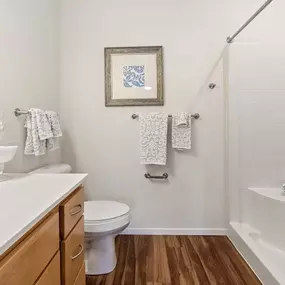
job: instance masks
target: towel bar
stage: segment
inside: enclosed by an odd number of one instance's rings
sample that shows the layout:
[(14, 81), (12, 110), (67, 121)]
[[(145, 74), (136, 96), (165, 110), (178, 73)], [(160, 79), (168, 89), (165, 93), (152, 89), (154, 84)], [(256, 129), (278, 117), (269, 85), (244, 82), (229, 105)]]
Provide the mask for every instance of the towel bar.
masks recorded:
[(21, 110), (18, 108), (17, 107), (14, 111), (15, 116), (18, 117), (22, 115), (26, 115), (29, 114), (29, 111), (25, 110)]
[(165, 173), (161, 176), (153, 176), (149, 173), (147, 173), (144, 175), (146, 179), (167, 179), (168, 178), (168, 174), (166, 173)]
[[(199, 119), (200, 118), (200, 114), (198, 113), (194, 113), (196, 114), (192, 114), (191, 117), (195, 119)], [(134, 119), (140, 118), (139, 117), (139, 115), (137, 114), (132, 114), (131, 118)], [(172, 116), (173, 115), (169, 115), (167, 116), (171, 118)]]

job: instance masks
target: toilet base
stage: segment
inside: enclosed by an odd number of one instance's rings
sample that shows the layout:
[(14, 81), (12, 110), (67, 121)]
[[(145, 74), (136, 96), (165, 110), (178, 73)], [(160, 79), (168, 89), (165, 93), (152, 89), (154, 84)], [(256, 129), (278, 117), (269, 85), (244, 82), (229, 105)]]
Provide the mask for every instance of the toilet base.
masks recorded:
[(85, 259), (86, 275), (97, 275), (106, 274), (111, 272), (115, 269), (117, 262), (115, 247), (115, 239), (116, 235), (110, 235), (102, 236), (98, 236), (93, 239), (87, 239), (85, 243)]

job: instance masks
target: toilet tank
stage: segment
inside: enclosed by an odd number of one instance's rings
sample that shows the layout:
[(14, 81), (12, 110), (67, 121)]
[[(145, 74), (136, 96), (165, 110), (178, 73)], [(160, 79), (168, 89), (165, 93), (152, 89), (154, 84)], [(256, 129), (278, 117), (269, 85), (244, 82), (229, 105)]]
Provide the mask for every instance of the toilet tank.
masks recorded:
[(54, 173), (59, 173), (57, 174), (66, 173), (70, 173), (72, 170), (71, 166), (67, 164), (51, 164), (37, 169), (29, 173), (32, 174), (37, 174)]

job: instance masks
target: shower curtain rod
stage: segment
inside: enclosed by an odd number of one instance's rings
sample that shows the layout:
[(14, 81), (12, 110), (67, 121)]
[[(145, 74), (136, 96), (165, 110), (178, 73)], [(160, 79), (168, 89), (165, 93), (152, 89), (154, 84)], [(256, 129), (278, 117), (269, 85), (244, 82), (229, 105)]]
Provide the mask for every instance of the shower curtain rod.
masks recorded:
[(272, 1), (273, 3), (273, 0), (268, 0), (253, 14), (239, 30), (232, 36), (227, 38), (227, 43), (232, 43), (235, 38), (252, 22)]

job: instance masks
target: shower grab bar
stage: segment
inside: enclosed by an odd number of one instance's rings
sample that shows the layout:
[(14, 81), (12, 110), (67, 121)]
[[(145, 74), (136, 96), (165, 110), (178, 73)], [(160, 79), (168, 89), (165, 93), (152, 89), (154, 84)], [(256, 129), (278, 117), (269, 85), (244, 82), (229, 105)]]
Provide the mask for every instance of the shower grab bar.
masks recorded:
[(228, 42), (226, 43), (232, 43), (235, 38), (252, 22), (267, 6), (269, 6), (270, 3), (274, 1), (272, 0), (267, 0), (251, 17), (246, 21), (244, 25), (242, 25), (240, 29), (232, 36), (227, 37), (226, 41)]
[(166, 180), (168, 177), (168, 173), (165, 173), (161, 176), (153, 176), (149, 173), (147, 173), (144, 175), (146, 179), (162, 179)]
[[(200, 114), (198, 113), (196, 113), (190, 116), (195, 119), (199, 119), (200, 118)], [(132, 114), (131, 118), (134, 119), (140, 118), (139, 117), (139, 115), (137, 114)], [(172, 118), (172, 115), (168, 115), (169, 118)]]

